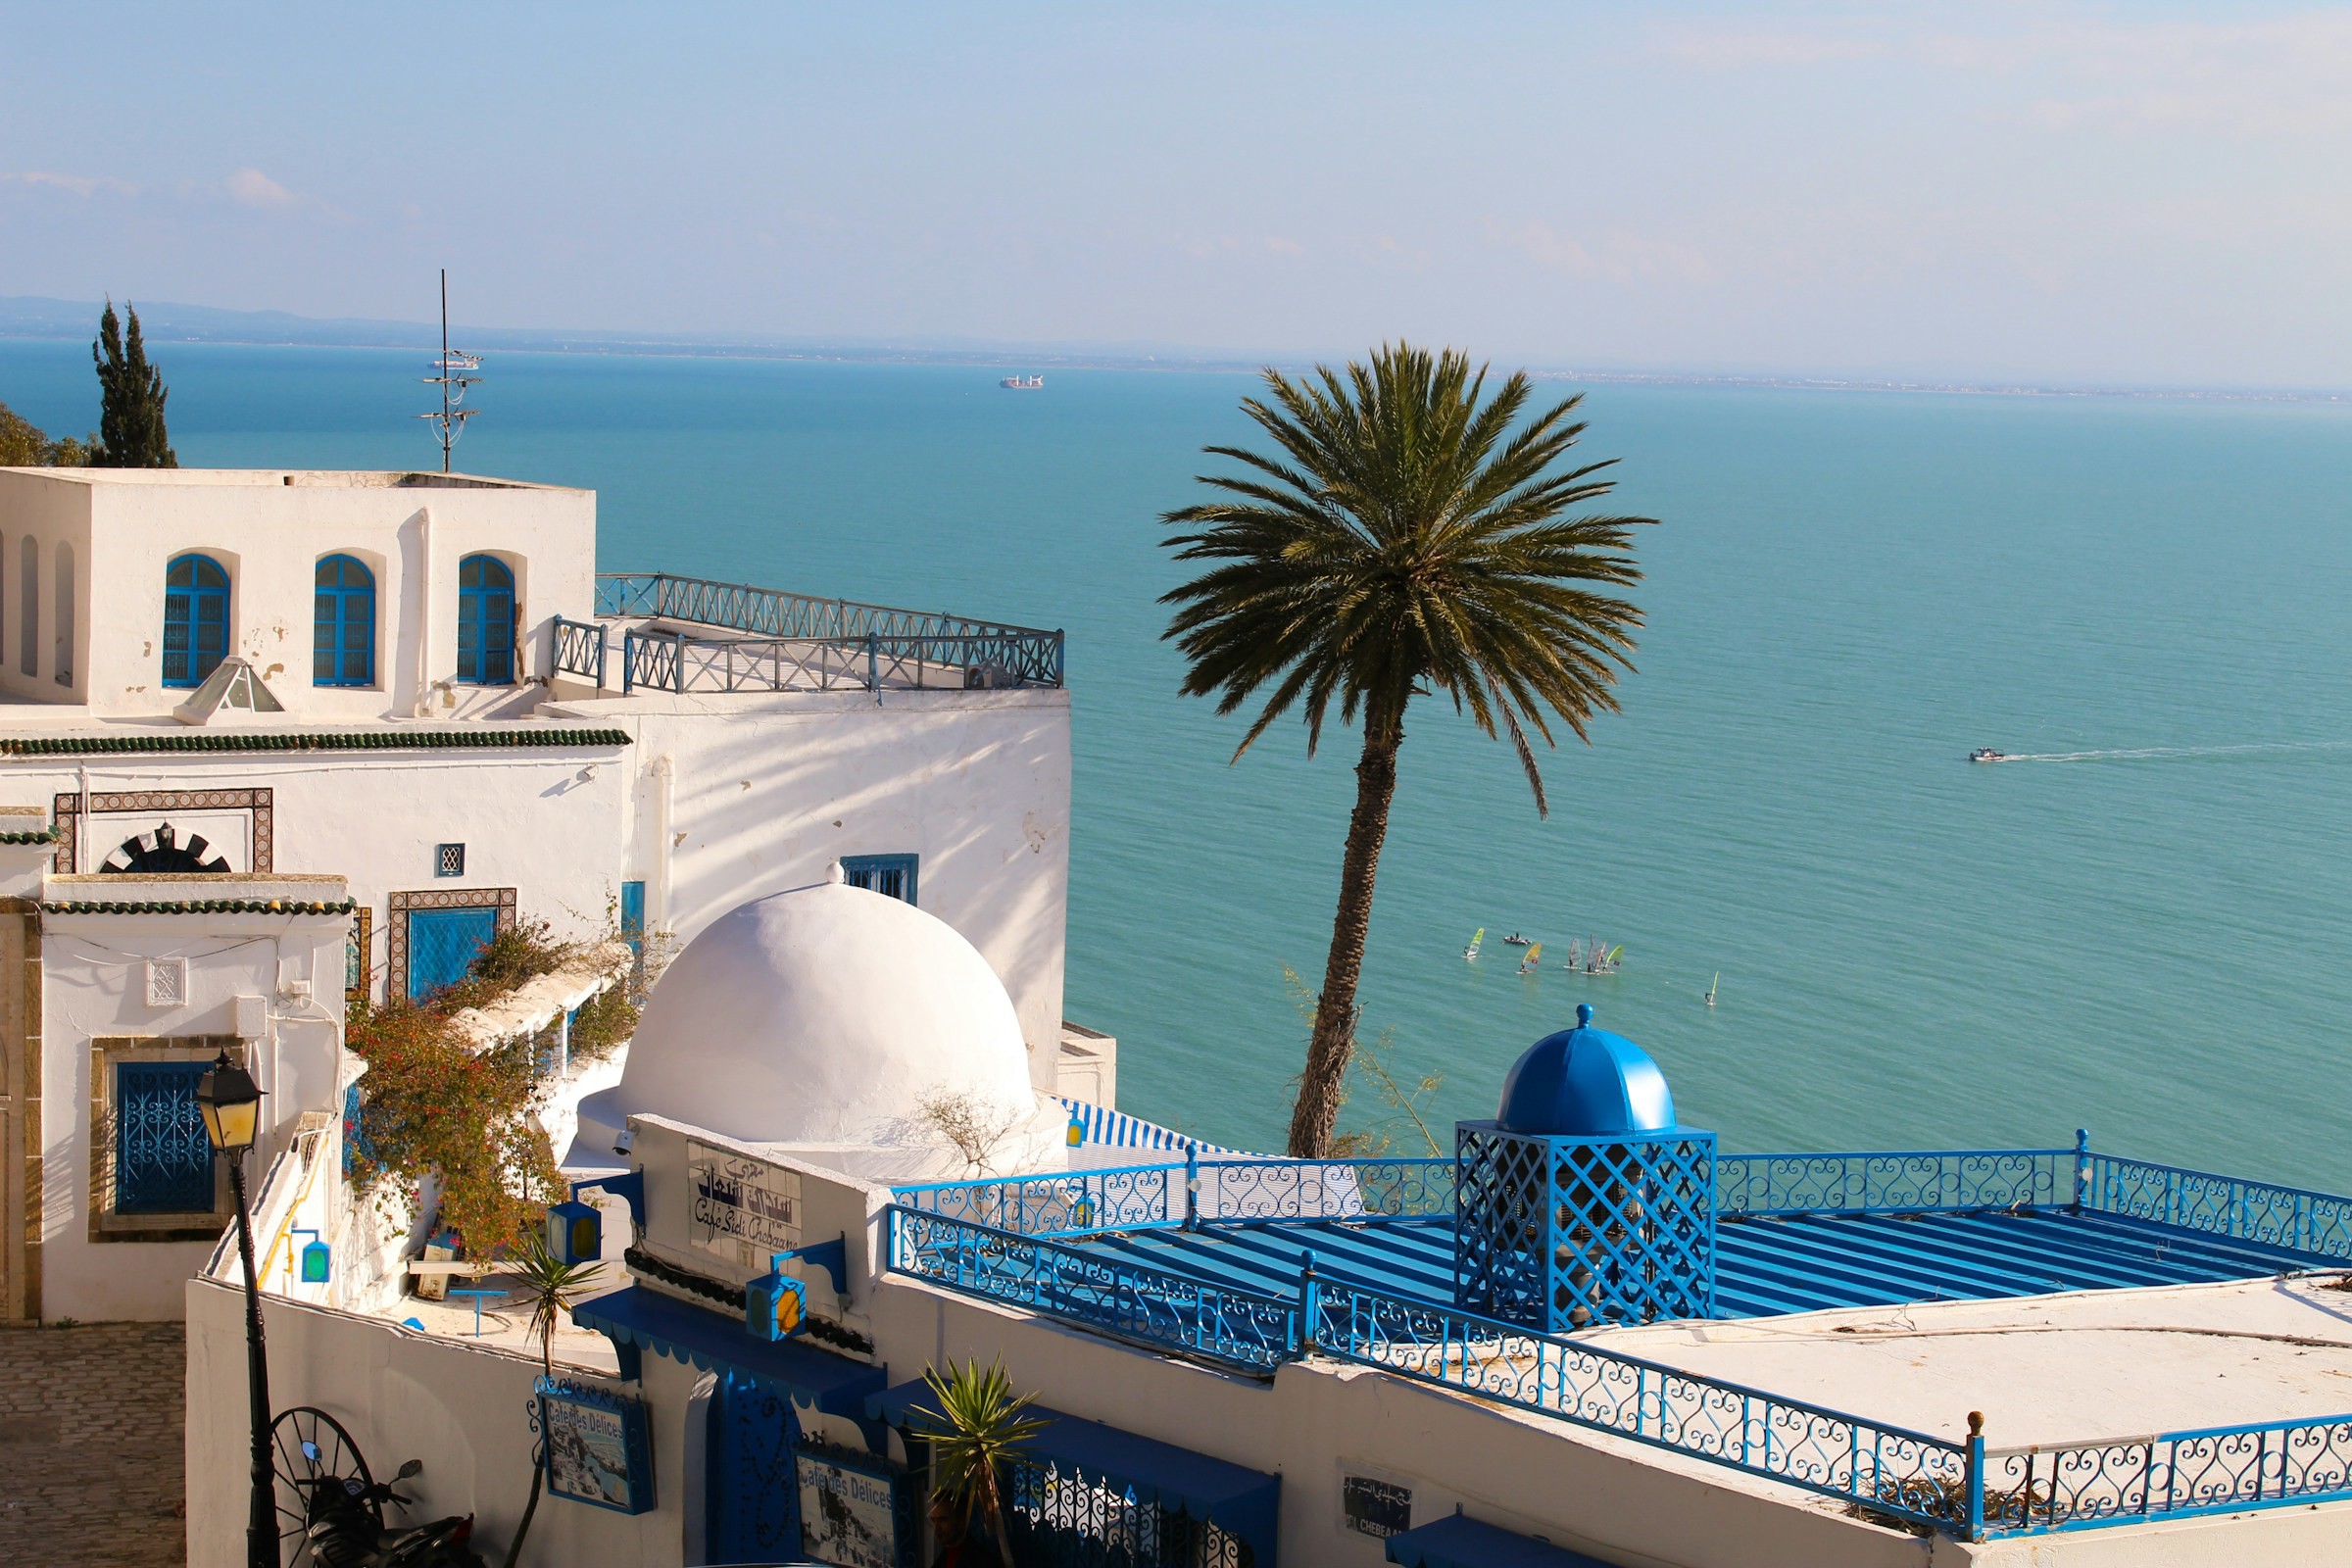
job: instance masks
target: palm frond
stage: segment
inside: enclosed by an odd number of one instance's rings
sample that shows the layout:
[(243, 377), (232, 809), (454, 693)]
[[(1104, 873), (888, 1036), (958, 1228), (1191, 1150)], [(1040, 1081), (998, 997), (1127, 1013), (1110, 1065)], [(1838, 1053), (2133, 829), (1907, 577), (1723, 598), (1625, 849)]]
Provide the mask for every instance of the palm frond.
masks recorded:
[(1215, 701), (1221, 714), (1253, 709), (1235, 759), (1287, 714), (1302, 720), (1311, 754), (1331, 720), (1396, 727), (1417, 690), (1442, 694), (1482, 731), (1510, 742), (1542, 812), (1548, 809), (1534, 744), (1554, 745), (1554, 723), (1585, 740), (1592, 717), (1617, 709), (1611, 688), (1630, 662), (1643, 615), (1632, 603), (1603, 591), (1640, 582), (1633, 533), (1652, 518), (1578, 512), (1611, 493), (1610, 461), (1563, 466), (1585, 431), (1579, 394), (1539, 409), (1528, 377), (1515, 373), (1489, 390), (1488, 371), (1455, 350), (1435, 355), (1401, 342), (1357, 363), (1294, 378), (1270, 368), (1243, 411), (1274, 445), (1271, 455), (1232, 445), (1205, 449), (1241, 470), (1200, 475), (1214, 497), (1164, 514), (1171, 551), (1204, 569), (1161, 598), (1172, 611), (1166, 634), (1190, 661), (1181, 689)]

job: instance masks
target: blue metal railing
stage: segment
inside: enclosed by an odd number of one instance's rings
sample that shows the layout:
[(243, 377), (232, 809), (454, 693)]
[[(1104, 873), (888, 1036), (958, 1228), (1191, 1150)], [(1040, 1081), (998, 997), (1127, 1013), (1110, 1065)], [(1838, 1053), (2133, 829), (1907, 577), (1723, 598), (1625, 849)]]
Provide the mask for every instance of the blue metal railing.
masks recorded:
[(1051, 1238), (1167, 1227), (1184, 1223), (1188, 1213), (1185, 1164), (1152, 1165), (930, 1184), (895, 1189), (896, 1202), (911, 1209), (1026, 1236)]
[(1200, 1158), (1195, 1153), (1187, 1161), (899, 1187), (895, 1199), (906, 1206), (1034, 1236), (1062, 1237), (1170, 1226), (1240, 1225), (1332, 1221), (1362, 1223), (1449, 1217), (1453, 1213), (1455, 1162), (1449, 1158), (1295, 1160), (1284, 1158)]
[(2027, 1535), (2352, 1497), (2352, 1414), (2315, 1419), (2184, 1431), (2151, 1436), (1993, 1450), (1984, 1454), (1982, 1535)]
[(1796, 1486), (1910, 1522), (1949, 1531), (1968, 1528), (1969, 1446), (1737, 1385), (1457, 1310), (1325, 1278), (1310, 1282), (1312, 1348), (1327, 1355), (1536, 1411), (1582, 1426)]
[(2083, 1151), (2082, 1207), (2308, 1253), (2321, 1258), (2352, 1262), (2352, 1199)]
[(732, 638), (703, 638), (680, 632), (629, 631), (624, 639), (624, 690), (639, 686), (670, 691), (810, 690), (862, 686), (869, 690), (1037, 686), (1059, 687), (1064, 677), (1064, 634), (935, 612), (916, 612), (659, 573), (599, 573), (596, 614), (684, 621), (742, 634)]
[(990, 1299), (1075, 1321), (1121, 1338), (1252, 1371), (1266, 1372), (1299, 1353), (1295, 1304), (1270, 1297), (1207, 1284), (1184, 1274), (1110, 1258), (1101, 1252), (894, 1203), (887, 1208), (889, 1269)]
[(2070, 1204), (2076, 1200), (2075, 1150), (1908, 1152), (1784, 1154), (1717, 1154), (1715, 1168), (1718, 1214), (1728, 1217), (1837, 1213), (1858, 1214), (1958, 1211)]
[(607, 666), (607, 629), (600, 624), (579, 622), (559, 616), (555, 618), (555, 667), (559, 672), (579, 675), (589, 679), (600, 689), (604, 686)]

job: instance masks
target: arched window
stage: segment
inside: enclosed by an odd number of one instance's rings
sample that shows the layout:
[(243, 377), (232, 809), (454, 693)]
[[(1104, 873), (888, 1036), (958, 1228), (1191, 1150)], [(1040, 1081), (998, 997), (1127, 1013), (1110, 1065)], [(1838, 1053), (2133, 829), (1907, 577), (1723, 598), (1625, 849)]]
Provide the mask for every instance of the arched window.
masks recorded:
[(208, 556), (193, 554), (175, 558), (168, 567), (163, 651), (163, 685), (173, 688), (191, 688), (199, 685), (224, 658), (228, 642), (229, 578), (223, 568)]
[(37, 541), (28, 534), (20, 543), (20, 669), (23, 674), (29, 676), (36, 674), (39, 637), (38, 618)]
[(75, 633), (75, 556), (71, 543), (61, 542), (56, 548), (53, 566), (55, 612), (53, 670), (56, 683), (70, 687), (73, 682), (74, 646)]
[(514, 683), (514, 578), (510, 568), (495, 557), (480, 554), (465, 557), (460, 566), (458, 681), (473, 684), (505, 685)]
[(373, 684), (373, 657), (375, 642), (375, 586), (371, 571), (361, 562), (347, 555), (321, 557), (316, 568), (314, 668), (314, 685), (336, 687), (367, 687)]

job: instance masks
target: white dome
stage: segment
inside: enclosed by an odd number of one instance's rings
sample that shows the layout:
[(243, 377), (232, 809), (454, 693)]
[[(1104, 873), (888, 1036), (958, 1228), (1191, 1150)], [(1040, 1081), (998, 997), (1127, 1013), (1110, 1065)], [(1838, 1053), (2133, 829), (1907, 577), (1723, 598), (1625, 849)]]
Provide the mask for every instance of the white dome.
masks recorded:
[(619, 1084), (583, 1103), (582, 1120), (617, 1130), (631, 1114), (658, 1114), (744, 1141), (773, 1144), (866, 1145), (934, 1144), (940, 1135), (923, 1118), (923, 1103), (947, 1093), (995, 1113), (1029, 1112), (1035, 1104), (1018, 1018), (1002, 983), (976, 949), (945, 922), (897, 899), (830, 881), (756, 900), (724, 915), (684, 947), (655, 988), (630, 1046)]

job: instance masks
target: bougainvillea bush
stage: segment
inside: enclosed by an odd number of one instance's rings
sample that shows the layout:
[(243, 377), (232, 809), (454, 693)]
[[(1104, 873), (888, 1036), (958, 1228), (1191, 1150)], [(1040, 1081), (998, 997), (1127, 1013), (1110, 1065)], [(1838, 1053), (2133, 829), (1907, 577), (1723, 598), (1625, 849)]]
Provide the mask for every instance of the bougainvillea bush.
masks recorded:
[[(525, 1036), (480, 1050), (454, 1024), (458, 1013), (494, 1003), (531, 978), (552, 972), (589, 945), (557, 940), (548, 921), (517, 921), (484, 948), (465, 979), (420, 1002), (398, 998), (372, 1004), (363, 987), (347, 997), (346, 1046), (366, 1061), (358, 1134), (352, 1143), (351, 1179), (387, 1212), (403, 1210), (427, 1179), (439, 1179), (439, 1227), (456, 1233), (467, 1256), (481, 1258), (516, 1252), (565, 1190), (549, 1138), (536, 1117), (550, 1084), (538, 1072), (539, 1044)], [(581, 1019), (590, 1019), (600, 1055), (633, 1033), (641, 992), (617, 984), (583, 1007), (573, 1023), (576, 1044)]]

